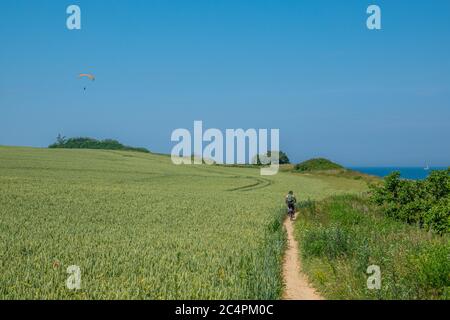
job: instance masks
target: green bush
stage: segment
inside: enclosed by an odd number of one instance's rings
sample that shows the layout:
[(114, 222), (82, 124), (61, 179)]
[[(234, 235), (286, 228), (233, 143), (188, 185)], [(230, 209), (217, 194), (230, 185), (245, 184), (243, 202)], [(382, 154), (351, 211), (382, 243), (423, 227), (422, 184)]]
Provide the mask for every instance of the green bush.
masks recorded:
[(424, 223), (427, 228), (434, 230), (440, 234), (446, 233), (450, 233), (450, 196), (442, 199), (436, 204), (429, 209), (426, 214), (424, 219)]
[(279, 159), (278, 158), (279, 162), (280, 165), (285, 164), (290, 164), (290, 161), (287, 155), (287, 154), (282, 151), (267, 151), (266, 155), (262, 154), (256, 155), (254, 159), (252, 159), (254, 163), (255, 164), (260, 165), (269, 164), (272, 156), (272, 152), (276, 153), (277, 152)]
[(446, 170), (439, 170), (433, 171), (427, 179), (423, 181), (404, 180), (400, 178), (400, 172), (395, 172), (386, 177), (382, 186), (372, 186), (371, 199), (373, 202), (382, 207), (386, 215), (405, 222), (427, 228), (441, 234), (449, 232), (450, 206), (450, 168)]

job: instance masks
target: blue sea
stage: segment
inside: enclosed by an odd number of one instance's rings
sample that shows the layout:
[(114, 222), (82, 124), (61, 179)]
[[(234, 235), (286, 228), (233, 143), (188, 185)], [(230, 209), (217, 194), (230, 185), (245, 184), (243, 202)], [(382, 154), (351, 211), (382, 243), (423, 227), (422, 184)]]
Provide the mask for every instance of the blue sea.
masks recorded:
[(405, 179), (420, 180), (426, 179), (432, 170), (444, 170), (448, 168), (444, 167), (430, 167), (429, 170), (426, 170), (422, 167), (349, 167), (349, 169), (376, 176), (384, 177), (395, 171), (400, 171), (401, 177)]

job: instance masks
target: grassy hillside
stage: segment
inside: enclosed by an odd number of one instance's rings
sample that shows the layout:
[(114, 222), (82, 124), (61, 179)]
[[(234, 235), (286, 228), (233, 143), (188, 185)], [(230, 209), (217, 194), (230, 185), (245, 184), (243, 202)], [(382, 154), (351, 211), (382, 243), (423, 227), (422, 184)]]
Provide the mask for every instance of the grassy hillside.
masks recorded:
[(342, 166), (327, 159), (321, 158), (316, 158), (305, 161), (295, 165), (289, 164), (285, 164), (280, 166), (280, 170), (284, 172), (290, 172), (294, 174), (301, 175), (313, 175), (317, 178), (324, 177), (326, 180), (330, 178), (338, 178), (358, 180), (362, 180), (369, 184), (374, 185), (378, 185), (382, 182), (381, 178), (345, 168)]
[(298, 164), (294, 166), (294, 170), (300, 172), (308, 172), (317, 171), (332, 170), (345, 169), (340, 165), (335, 163), (327, 159), (322, 158), (319, 158), (315, 159), (311, 159)]
[[(206, 299), (224, 299), (233, 298), (270, 299), (280, 297), (282, 282), (280, 277), (281, 257), (284, 245), (284, 234), (280, 224), (283, 205), (283, 195), (289, 190), (294, 190), (300, 199), (322, 199), (328, 196), (345, 192), (358, 192), (367, 189), (362, 181), (332, 177), (301, 176), (283, 172), (273, 177), (261, 177), (258, 169), (211, 166), (175, 166), (167, 156), (134, 152), (96, 150), (46, 149), (0, 147), (0, 269), (0, 298), (79, 299), (91, 298)], [(82, 272), (82, 289), (77, 292), (69, 291), (65, 285), (68, 275), (66, 271), (69, 265), (78, 265)]]

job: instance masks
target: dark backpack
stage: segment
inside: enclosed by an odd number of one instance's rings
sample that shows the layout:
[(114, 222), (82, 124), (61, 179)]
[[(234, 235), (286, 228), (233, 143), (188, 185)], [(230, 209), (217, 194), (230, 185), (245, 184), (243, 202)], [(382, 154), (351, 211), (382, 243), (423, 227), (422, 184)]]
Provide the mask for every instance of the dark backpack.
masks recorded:
[(288, 194), (287, 198), (287, 202), (290, 206), (291, 205), (295, 204), (295, 199), (294, 195)]

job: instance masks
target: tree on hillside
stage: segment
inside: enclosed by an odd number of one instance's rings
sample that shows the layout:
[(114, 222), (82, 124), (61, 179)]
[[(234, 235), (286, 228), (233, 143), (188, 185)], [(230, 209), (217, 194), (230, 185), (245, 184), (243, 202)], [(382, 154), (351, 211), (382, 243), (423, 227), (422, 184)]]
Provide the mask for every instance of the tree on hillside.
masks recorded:
[[(268, 151), (266, 155), (261, 154), (256, 156), (256, 159), (253, 160), (253, 163), (258, 164), (256, 165), (268, 164), (270, 163), (270, 159), (272, 155), (272, 151)], [(282, 152), (284, 151), (279, 151), (279, 164), (290, 164), (290, 161), (286, 153)]]
[(67, 139), (65, 138), (67, 137), (60, 135), (62, 134), (58, 134), (57, 138), (56, 139), (56, 144), (60, 145), (64, 145), (65, 144)]

